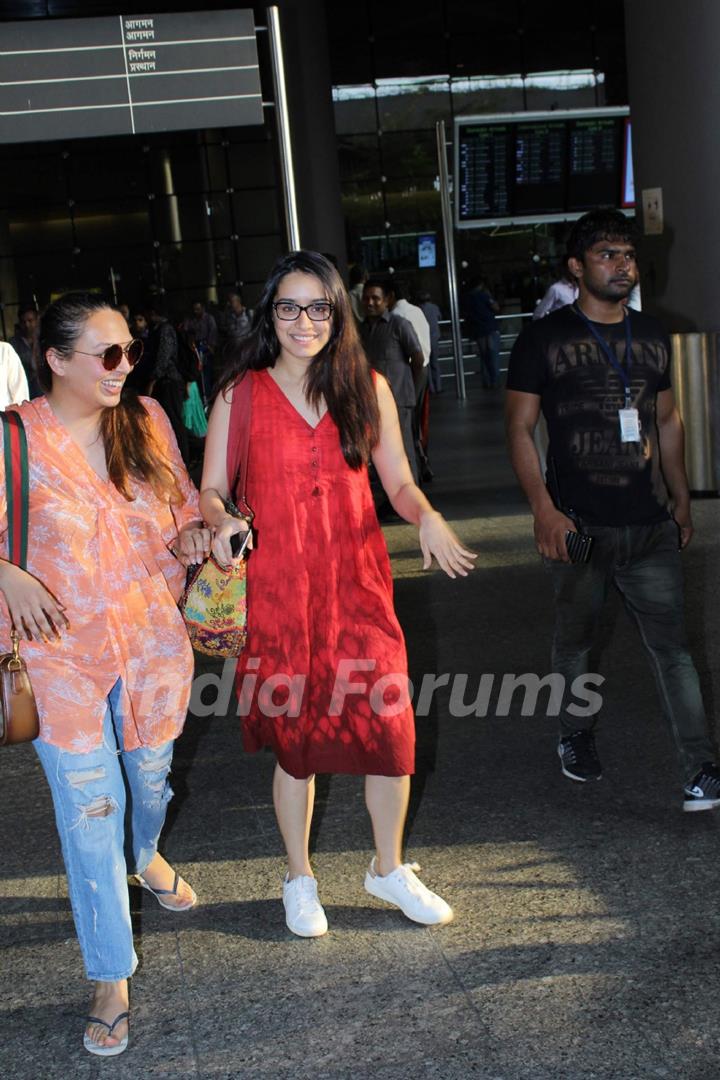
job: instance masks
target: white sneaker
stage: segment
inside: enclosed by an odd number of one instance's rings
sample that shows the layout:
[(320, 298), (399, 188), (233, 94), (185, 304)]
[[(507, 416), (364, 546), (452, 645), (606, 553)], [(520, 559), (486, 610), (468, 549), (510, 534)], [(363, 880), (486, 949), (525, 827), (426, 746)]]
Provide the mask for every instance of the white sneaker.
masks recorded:
[(295, 934), (302, 937), (315, 937), (324, 935), (328, 929), (327, 919), (323, 908), (318, 899), (316, 878), (305, 875), (299, 876), (291, 880), (286, 876), (283, 883), (283, 900), (288, 928)]
[(398, 907), (410, 920), (426, 925), (438, 925), (450, 922), (453, 918), (452, 908), (440, 897), (431, 891), (419, 880), (414, 871), (420, 869), (419, 864), (402, 864), (386, 876), (379, 876), (376, 871), (376, 860), (374, 856), (365, 878), (365, 888), (368, 893)]

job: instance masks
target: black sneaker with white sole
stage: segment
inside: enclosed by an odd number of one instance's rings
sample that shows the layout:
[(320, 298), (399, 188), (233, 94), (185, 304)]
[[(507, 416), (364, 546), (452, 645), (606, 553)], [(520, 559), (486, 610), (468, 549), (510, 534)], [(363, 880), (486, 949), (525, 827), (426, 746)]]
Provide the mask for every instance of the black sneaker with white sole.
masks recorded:
[(703, 764), (700, 770), (684, 788), (684, 797), (683, 810), (687, 812), (709, 810), (720, 806), (720, 768), (716, 763), (708, 762)]
[(558, 749), (563, 774), (572, 779), (581, 782), (600, 779), (602, 775), (602, 767), (596, 750), (594, 736), (591, 730), (580, 730), (560, 739)]

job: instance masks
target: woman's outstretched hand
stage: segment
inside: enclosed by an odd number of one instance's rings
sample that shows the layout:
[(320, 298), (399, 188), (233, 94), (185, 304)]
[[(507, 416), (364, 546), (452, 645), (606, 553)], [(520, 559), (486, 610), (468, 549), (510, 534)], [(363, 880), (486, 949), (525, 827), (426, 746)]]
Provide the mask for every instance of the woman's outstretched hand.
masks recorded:
[(28, 640), (34, 639), (49, 642), (51, 638), (60, 639), (62, 629), (70, 627), (69, 621), (65, 615), (63, 606), (45, 587), (37, 578), (13, 564), (3, 560), (0, 564), (0, 586), (6, 601), (10, 617), (19, 634), (24, 634)]
[(429, 511), (422, 514), (419, 527), (419, 539), (423, 557), (423, 569), (430, 569), (433, 555), (442, 570), (453, 579), (458, 575), (465, 576), (474, 568), (473, 560), (477, 558), (477, 554), (470, 551), (463, 546), (454, 532), (437, 511)]

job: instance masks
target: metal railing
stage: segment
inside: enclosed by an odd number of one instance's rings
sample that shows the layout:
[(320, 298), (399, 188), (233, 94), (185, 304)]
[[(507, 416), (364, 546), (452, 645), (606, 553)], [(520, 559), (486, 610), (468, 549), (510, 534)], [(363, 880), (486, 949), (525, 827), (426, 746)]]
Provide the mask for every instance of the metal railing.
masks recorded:
[[(501, 329), (501, 348), (500, 352), (501, 360), (508, 357), (522, 327), (522, 320), (532, 319), (532, 312), (520, 312), (507, 314), (497, 315), (495, 320), (507, 324), (508, 330)], [(439, 344), (441, 350), (438, 359), (441, 366), (441, 378), (446, 379), (455, 378), (453, 340), (449, 333), (451, 329), (451, 320), (445, 319), (439, 322), (442, 335)], [(477, 361), (479, 358), (473, 341), (465, 332), (464, 319), (460, 318), (460, 322), (462, 333), (462, 362), (465, 375), (472, 375), (480, 373), (465, 367), (465, 361)], [(442, 365), (453, 364), (453, 369), (444, 370)], [(507, 364), (500, 369), (502, 373), (507, 370)], [(512, 322), (517, 322), (521, 325), (511, 327)]]

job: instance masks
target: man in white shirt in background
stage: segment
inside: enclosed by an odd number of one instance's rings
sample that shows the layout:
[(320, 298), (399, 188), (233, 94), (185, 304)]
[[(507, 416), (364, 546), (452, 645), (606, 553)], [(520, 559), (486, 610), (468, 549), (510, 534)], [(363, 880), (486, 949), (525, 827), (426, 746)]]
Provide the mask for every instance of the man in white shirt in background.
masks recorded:
[(532, 317), (534, 321), (542, 318), (559, 308), (574, 303), (578, 295), (578, 286), (576, 281), (570, 273), (566, 256), (563, 261), (563, 267), (559, 278), (548, 289), (533, 311)]
[[(391, 279), (388, 286), (389, 290), (388, 299), (390, 309), (393, 314), (398, 315), (410, 322), (419, 340), (423, 354), (424, 370), (428, 367), (430, 361), (431, 345), (431, 337), (429, 324), (421, 308), (408, 302), (402, 284), (398, 281)], [(427, 383), (427, 370), (425, 370), (425, 386)]]
[(27, 378), (22, 364), (18, 355), (14, 349), (8, 342), (0, 341), (0, 410), (5, 410), (10, 404), (19, 404), (30, 399)]
[(401, 282), (393, 278), (389, 282), (388, 304), (392, 313), (409, 321), (420, 343), (423, 359), (422, 375), (416, 387), (417, 392), (414, 425), (414, 431), (419, 461), (421, 480), (428, 481), (434, 477), (427, 457), (428, 425), (422, 423), (423, 406), (428, 389), (429, 369), (431, 353), (431, 335), (429, 323), (421, 308), (409, 302), (405, 297), (405, 291)]

